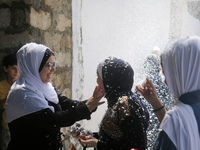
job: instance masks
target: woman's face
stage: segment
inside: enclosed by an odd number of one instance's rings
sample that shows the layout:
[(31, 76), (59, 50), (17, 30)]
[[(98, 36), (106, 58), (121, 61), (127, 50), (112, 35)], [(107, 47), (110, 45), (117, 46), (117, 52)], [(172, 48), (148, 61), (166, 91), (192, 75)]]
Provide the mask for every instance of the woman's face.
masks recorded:
[(43, 83), (47, 83), (51, 81), (53, 73), (55, 72), (55, 65), (56, 61), (55, 63), (55, 57), (52, 55), (51, 55), (40, 72), (40, 77)]
[(103, 93), (105, 93), (104, 84), (103, 86), (103, 81), (99, 75), (97, 71), (97, 83), (100, 88), (101, 88)]

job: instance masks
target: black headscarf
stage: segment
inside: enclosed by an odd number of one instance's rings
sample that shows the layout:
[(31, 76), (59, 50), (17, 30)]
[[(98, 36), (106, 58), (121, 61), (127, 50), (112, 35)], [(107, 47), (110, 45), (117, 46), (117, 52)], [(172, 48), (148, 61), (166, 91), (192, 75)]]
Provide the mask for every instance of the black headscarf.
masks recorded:
[[(102, 78), (105, 91), (105, 98), (107, 99), (108, 107), (109, 108), (113, 106), (117, 102), (119, 98), (123, 96), (127, 96), (129, 100), (131, 111), (135, 111), (137, 108), (143, 117), (143, 121), (145, 129), (146, 130), (148, 126), (149, 115), (147, 110), (144, 106), (140, 100), (136, 99), (132, 91), (132, 87), (134, 82), (134, 72), (130, 64), (127, 62), (121, 59), (114, 57), (109, 57), (106, 59), (101, 63), (99, 65), (97, 69), (100, 76)], [(136, 108), (132, 107), (136, 104), (138, 107)]]
[(41, 71), (44, 66), (46, 62), (49, 58), (51, 55), (55, 56), (54, 52), (50, 49), (46, 49), (45, 53), (39, 68), (39, 72), (41, 72)]
[(105, 97), (107, 98), (108, 106), (108, 107), (112, 107), (117, 101), (119, 97), (124, 96), (131, 96), (133, 95), (131, 91), (133, 85), (134, 79), (133, 80), (134, 73), (132, 68), (129, 63), (128, 63), (121, 59), (119, 59), (115, 57), (110, 57), (106, 59), (105, 60), (102, 67), (102, 76), (105, 92), (106, 93)]

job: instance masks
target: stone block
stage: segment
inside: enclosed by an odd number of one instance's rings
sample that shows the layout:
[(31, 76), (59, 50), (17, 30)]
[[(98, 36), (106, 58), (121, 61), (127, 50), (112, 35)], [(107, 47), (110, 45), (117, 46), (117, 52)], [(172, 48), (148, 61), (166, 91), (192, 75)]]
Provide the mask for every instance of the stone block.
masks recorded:
[(54, 83), (63, 94), (67, 96), (71, 96), (71, 86), (72, 78), (72, 74), (71, 70), (68, 69), (68, 71), (66, 67), (65, 68), (57, 67), (56, 70), (55, 75), (54, 73), (53, 79), (52, 79)]
[(70, 0), (64, 0), (62, 6), (63, 11), (62, 9), (62, 11), (65, 16), (69, 19), (72, 19), (72, 1)]
[(44, 35), (45, 45), (52, 49), (54, 52), (60, 51), (61, 47), (60, 49), (60, 43), (62, 35), (63, 34), (49, 32), (45, 32)]
[(10, 26), (11, 20), (11, 13), (9, 9), (10, 8), (1, 8), (0, 11), (0, 28), (5, 28)]
[(61, 67), (66, 67), (70, 68), (72, 65), (72, 56), (71, 52), (67, 51), (68, 52), (61, 51), (63, 52), (57, 52), (56, 55), (56, 59), (58, 62), (58, 66)]
[(72, 43), (73, 45), (72, 40), (72, 36), (70, 36), (66, 34), (62, 36), (64, 37), (61, 38), (61, 51), (65, 51), (67, 49), (71, 49), (72, 51)]
[(27, 32), (29, 31), (25, 31), (25, 32), (18, 34), (10, 35), (6, 34), (8, 35), (2, 33), (1, 31), (0, 33), (1, 49), (10, 48), (17, 47), (21, 46), (21, 45), (26, 43), (30, 41), (31, 37), (31, 35)]
[(63, 11), (62, 10), (62, 0), (45, 0), (45, 4), (51, 7), (54, 11), (59, 12)]
[(32, 8), (31, 7), (30, 20), (30, 25), (41, 30), (47, 30), (51, 25), (51, 14), (49, 12), (45, 12), (41, 10), (37, 11)]
[(72, 22), (70, 21), (72, 20), (70, 20), (63, 15), (64, 14), (59, 14), (57, 19), (56, 17), (57, 24), (56, 29), (56, 30), (63, 31), (68, 27), (71, 27)]
[(24, 3), (29, 5), (33, 4), (34, 0), (23, 0)]

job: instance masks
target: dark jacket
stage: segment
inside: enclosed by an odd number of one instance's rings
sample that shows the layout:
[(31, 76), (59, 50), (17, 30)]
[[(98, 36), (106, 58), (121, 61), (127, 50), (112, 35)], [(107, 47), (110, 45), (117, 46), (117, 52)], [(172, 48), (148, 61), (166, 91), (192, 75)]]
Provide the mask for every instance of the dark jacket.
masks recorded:
[(11, 140), (8, 146), (8, 150), (61, 150), (62, 146), (60, 128), (69, 126), (82, 119), (90, 119), (90, 113), (86, 105), (85, 106), (85, 101), (77, 101), (71, 100), (64, 96), (56, 89), (58, 96), (59, 100), (59, 104), (54, 104), (50, 102), (49, 101), (49, 105), (53, 106), (55, 110), (55, 113), (50, 110), (49, 108), (27, 115), (26, 115), (15, 120), (8, 124), (11, 134)]
[[(118, 101), (118, 102), (111, 110), (108, 114), (109, 115), (110, 117), (106, 119), (106, 114), (102, 122), (104, 122), (104, 125), (101, 123), (97, 146), (97, 150), (129, 150), (133, 148), (141, 150), (145, 150), (146, 146), (146, 128), (143, 122), (144, 122), (144, 117), (146, 117), (142, 115), (143, 111), (139, 103), (133, 98), (129, 97), (126, 104), (126, 102)], [(110, 116), (109, 114), (116, 114)]]

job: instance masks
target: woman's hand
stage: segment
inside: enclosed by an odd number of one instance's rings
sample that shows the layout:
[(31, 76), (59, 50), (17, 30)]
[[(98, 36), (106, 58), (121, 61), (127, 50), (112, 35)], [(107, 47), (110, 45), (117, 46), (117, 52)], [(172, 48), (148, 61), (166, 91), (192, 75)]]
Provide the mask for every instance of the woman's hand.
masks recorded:
[(87, 148), (90, 147), (95, 147), (96, 149), (97, 145), (98, 139), (94, 138), (90, 136), (83, 136), (79, 138), (79, 141), (82, 146)]
[(98, 106), (104, 103), (105, 103), (105, 101), (101, 102), (100, 103), (101, 98), (105, 95), (104, 94), (98, 85), (97, 87), (96, 85), (94, 92), (93, 91), (93, 96), (89, 98), (87, 102), (86, 103), (87, 106), (90, 112), (91, 112)]
[(136, 86), (136, 88), (141, 94), (152, 106), (157, 117), (160, 122), (161, 122), (164, 117), (165, 113), (166, 113), (166, 109), (164, 108), (162, 103), (159, 99), (157, 95), (157, 92), (154, 85), (153, 85), (152, 81), (147, 78), (144, 82), (140, 87)]
[(146, 79), (140, 87), (136, 86), (136, 88), (147, 101), (152, 105), (158, 100), (157, 92), (154, 85), (153, 85), (152, 81), (147, 78)]

